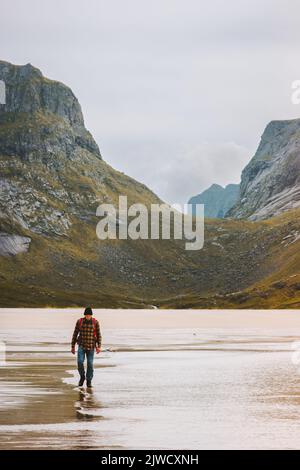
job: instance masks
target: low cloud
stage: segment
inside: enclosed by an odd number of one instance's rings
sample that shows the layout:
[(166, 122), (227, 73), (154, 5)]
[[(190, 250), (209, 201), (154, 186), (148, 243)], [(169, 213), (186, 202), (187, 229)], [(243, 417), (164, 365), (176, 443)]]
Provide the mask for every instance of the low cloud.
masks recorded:
[(189, 150), (183, 156), (178, 156), (173, 161), (164, 171), (164, 182), (161, 180), (161, 186), (164, 190), (166, 199), (172, 201), (187, 202), (189, 198), (201, 192), (206, 189), (214, 183), (224, 186), (230, 183), (239, 183), (242, 170), (249, 160), (251, 156), (251, 152), (247, 149), (233, 142), (226, 143), (203, 143)]
[[(241, 172), (250, 159), (253, 153), (248, 149), (233, 142), (217, 143), (204, 143), (188, 147), (176, 142), (165, 145), (161, 142), (142, 142), (134, 144), (128, 142), (127, 144), (114, 142), (104, 151), (104, 155), (117, 155), (121, 157), (107, 158), (113, 161), (114, 166), (129, 172), (135, 178), (144, 182), (166, 202), (185, 204), (193, 196), (208, 188), (211, 184), (216, 183), (224, 186), (230, 183), (239, 183)], [(126, 159), (122, 160), (125, 153)]]

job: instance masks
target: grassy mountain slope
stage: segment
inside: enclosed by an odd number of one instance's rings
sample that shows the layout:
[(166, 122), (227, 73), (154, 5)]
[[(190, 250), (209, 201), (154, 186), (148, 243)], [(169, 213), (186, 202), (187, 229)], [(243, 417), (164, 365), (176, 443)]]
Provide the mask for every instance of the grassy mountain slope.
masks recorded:
[[(218, 293), (209, 297), (193, 293), (186, 296), (179, 300), (173, 298), (165, 299), (162, 305), (166, 307), (191, 308), (216, 308), (271, 309), (300, 308), (300, 208), (283, 213), (279, 216), (263, 221), (253, 223), (255, 232), (257, 236), (257, 243), (249, 244), (247, 250), (248, 258), (251, 250), (256, 259), (256, 278), (245, 288), (239, 288), (240, 284), (236, 283), (237, 288), (236, 292)], [(266, 256), (261, 257), (256, 255), (263, 250)], [(243, 278), (243, 267), (241, 266), (240, 273)], [(235, 248), (240, 249), (240, 245)]]
[[(300, 211), (294, 211), (268, 221), (259, 222), (207, 220), (204, 249), (197, 252), (188, 252), (184, 250), (181, 242), (152, 240), (146, 241), (99, 241), (95, 236), (95, 226), (89, 224), (74, 226), (67, 237), (49, 240), (34, 234), (30, 252), (11, 257), (1, 258), (1, 302), (3, 306), (38, 306), (51, 305), (66, 306), (90, 303), (98, 307), (143, 307), (154, 305), (164, 308), (292, 308), (300, 305), (300, 262), (298, 232), (300, 233), (300, 223), (295, 222)], [(22, 235), (29, 234), (23, 229)]]
[(129, 203), (142, 202), (148, 207), (153, 203), (160, 202), (157, 196), (144, 185), (113, 169), (103, 160), (96, 142), (85, 128), (80, 106), (72, 91), (64, 85), (46, 78), (33, 66), (16, 66), (0, 61), (0, 78), (7, 84), (7, 104), (0, 106), (0, 249), (2, 236), (7, 238), (26, 237), (30, 238), (29, 250), (14, 255), (0, 256), (0, 307), (25, 306), (79, 306), (90, 304), (96, 307), (145, 307), (153, 305), (160, 307), (255, 308), (297, 306), (300, 261), (298, 253), (300, 226), (298, 219), (299, 212), (293, 211), (266, 221), (206, 219), (204, 248), (199, 251), (185, 251), (183, 241), (165, 240), (99, 240), (96, 235), (96, 207), (103, 202), (117, 204), (119, 195), (127, 195)]

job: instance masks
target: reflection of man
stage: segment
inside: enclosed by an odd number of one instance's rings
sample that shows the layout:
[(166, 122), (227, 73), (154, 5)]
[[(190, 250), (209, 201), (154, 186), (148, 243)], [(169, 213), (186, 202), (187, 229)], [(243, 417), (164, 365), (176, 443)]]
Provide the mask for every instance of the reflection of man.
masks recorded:
[[(83, 386), (86, 377), (87, 383), (87, 387), (92, 387), (93, 370), (94, 352), (96, 347), (96, 353), (99, 354), (100, 352), (102, 338), (99, 323), (96, 319), (92, 317), (93, 313), (91, 308), (87, 307), (84, 312), (84, 318), (80, 318), (76, 323), (72, 339), (71, 350), (72, 354), (75, 354), (75, 344), (78, 343), (78, 350), (77, 357), (78, 371), (80, 375), (79, 386)], [(87, 372), (85, 377), (84, 361), (87, 356)]]

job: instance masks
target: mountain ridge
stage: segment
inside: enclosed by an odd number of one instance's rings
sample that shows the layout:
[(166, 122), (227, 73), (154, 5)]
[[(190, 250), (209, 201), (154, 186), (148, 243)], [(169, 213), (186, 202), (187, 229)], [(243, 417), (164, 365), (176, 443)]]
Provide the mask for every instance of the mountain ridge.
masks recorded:
[(191, 206), (191, 211), (192, 215), (196, 215), (196, 204), (204, 204), (204, 211), (205, 217), (212, 218), (224, 218), (226, 214), (231, 208), (237, 200), (239, 191), (239, 185), (230, 183), (224, 187), (217, 184), (212, 184), (210, 187), (199, 194), (190, 198), (188, 202)]
[[(269, 307), (290, 305), (290, 296), (294, 295), (293, 306), (300, 305), (300, 298), (297, 286), (300, 268), (297, 211), (266, 221), (219, 219), (207, 219), (205, 225), (205, 241), (203, 249), (196, 252), (184, 251), (185, 242), (181, 240), (99, 240), (96, 235), (96, 207), (103, 202), (117, 205), (119, 195), (127, 195), (129, 204), (141, 202), (147, 206), (162, 202), (149, 188), (109, 166), (102, 157), (97, 144), (85, 127), (80, 105), (68, 87), (47, 79), (32, 66), (16, 66), (1, 61), (0, 66), (0, 79), (7, 81), (7, 104), (0, 107), (0, 307), (82, 306), (86, 304), (104, 308), (138, 308), (155, 306), (163, 308), (218, 308), (222, 307), (241, 308), (250, 305), (257, 309), (264, 301)], [(271, 286), (277, 283), (287, 282), (284, 287)], [(296, 275), (292, 284), (286, 280)], [(293, 263), (289, 263), (289, 256), (293, 256)]]

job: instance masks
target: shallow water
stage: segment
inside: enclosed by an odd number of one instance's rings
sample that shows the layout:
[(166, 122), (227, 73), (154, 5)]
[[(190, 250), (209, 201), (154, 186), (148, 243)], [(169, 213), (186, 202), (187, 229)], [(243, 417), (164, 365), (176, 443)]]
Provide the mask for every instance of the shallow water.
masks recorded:
[(63, 448), (84, 449), (88, 448), (131, 449), (143, 448), (176, 449), (240, 448), (300, 449), (300, 377), (298, 367), (292, 363), (291, 343), (300, 336), (300, 331), (290, 330), (281, 331), (246, 329), (233, 330), (215, 329), (108, 329), (103, 332), (104, 350), (95, 360), (95, 374), (92, 392), (77, 388), (77, 373), (75, 369), (75, 358), (69, 352), (70, 330), (48, 328), (34, 332), (30, 329), (1, 329), (1, 340), (7, 344), (7, 362), (0, 370), (0, 448), (18, 449)]

